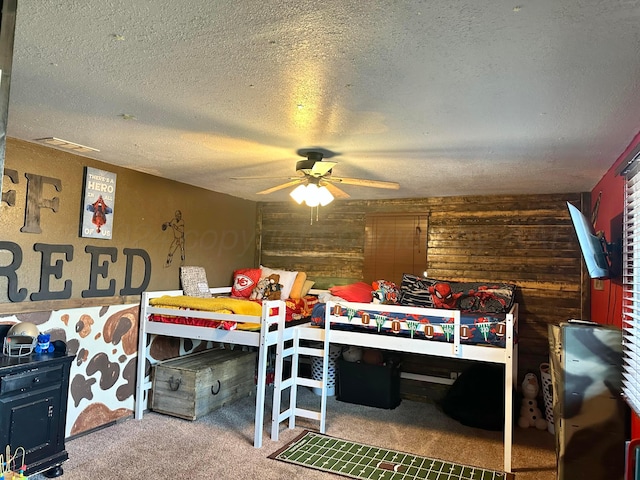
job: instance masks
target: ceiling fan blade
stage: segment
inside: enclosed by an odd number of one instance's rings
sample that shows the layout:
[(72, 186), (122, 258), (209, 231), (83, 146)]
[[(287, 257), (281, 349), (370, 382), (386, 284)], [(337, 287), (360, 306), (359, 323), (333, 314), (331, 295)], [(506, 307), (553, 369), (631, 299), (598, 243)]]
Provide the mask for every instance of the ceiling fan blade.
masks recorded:
[(257, 194), (269, 194), (280, 190), (286, 188), (299, 184), (305, 181), (305, 179), (304, 178), (300, 178), (280, 185), (275, 186), (265, 190), (257, 192)]
[(378, 188), (393, 189), (399, 189), (400, 185), (395, 182), (390, 182), (373, 180), (352, 178), (342, 177), (334, 177), (332, 176), (326, 180), (336, 183), (341, 183), (347, 185), (354, 185), (358, 186)]
[(313, 176), (318, 177), (322, 176), (328, 173), (337, 163), (332, 161), (316, 161), (313, 166), (309, 174), (309, 175)]
[(350, 195), (345, 192), (333, 184), (328, 181), (321, 180), (319, 184), (322, 186), (325, 186), (334, 197), (339, 199), (342, 198), (350, 198)]

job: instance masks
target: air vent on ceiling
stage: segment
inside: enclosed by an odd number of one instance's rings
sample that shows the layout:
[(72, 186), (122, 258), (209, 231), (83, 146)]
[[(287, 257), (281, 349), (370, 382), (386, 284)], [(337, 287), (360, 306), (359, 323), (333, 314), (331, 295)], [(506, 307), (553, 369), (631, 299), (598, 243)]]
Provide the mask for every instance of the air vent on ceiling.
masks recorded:
[(38, 142), (44, 143), (55, 147), (72, 151), (78, 153), (99, 152), (100, 150), (90, 147), (79, 144), (54, 137), (48, 137), (44, 138), (37, 139)]

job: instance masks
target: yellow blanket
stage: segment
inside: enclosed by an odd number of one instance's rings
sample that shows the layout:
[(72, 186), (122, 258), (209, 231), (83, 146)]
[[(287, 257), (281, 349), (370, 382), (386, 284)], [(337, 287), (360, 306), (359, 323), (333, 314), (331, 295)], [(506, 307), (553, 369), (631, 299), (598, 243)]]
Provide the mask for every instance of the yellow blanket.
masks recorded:
[[(247, 315), (260, 317), (262, 313), (262, 306), (255, 302), (247, 300), (221, 297), (202, 298), (187, 296), (170, 296), (167, 295), (150, 299), (150, 305), (158, 307), (181, 308), (221, 313), (233, 313), (243, 315)], [(260, 323), (238, 323), (238, 329), (248, 329), (253, 330), (260, 327)]]

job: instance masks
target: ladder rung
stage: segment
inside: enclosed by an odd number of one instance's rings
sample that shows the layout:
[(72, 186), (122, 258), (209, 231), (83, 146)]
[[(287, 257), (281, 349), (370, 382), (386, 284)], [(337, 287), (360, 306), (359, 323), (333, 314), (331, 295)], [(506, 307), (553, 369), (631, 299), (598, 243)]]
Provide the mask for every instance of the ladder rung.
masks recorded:
[(296, 331), (299, 340), (310, 340), (323, 342), (325, 338), (325, 334), (324, 329), (320, 328), (302, 328)]
[(321, 380), (316, 380), (303, 377), (297, 377), (296, 385), (300, 386), (304, 386), (316, 388), (322, 388), (323, 384)]
[(312, 419), (316, 420), (320, 420), (321, 416), (320, 412), (310, 410), (301, 408), (296, 408), (295, 411), (296, 416)]
[(280, 384), (280, 390), (284, 390), (291, 387), (293, 384), (293, 378), (290, 377), (290, 378), (281, 381)]
[(287, 419), (291, 416), (292, 409), (290, 408), (288, 408), (288, 409), (280, 413), (278, 417), (278, 424), (283, 421)]
[(299, 346), (298, 351), (300, 355), (307, 355), (319, 357), (324, 357), (324, 349), (320, 348), (300, 347)]

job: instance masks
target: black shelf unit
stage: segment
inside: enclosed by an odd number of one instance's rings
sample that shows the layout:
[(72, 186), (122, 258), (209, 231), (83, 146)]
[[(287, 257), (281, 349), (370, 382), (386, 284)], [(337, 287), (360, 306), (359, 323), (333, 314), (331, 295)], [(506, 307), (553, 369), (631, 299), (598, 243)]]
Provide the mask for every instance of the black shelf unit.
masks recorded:
[(21, 357), (0, 356), (0, 447), (3, 453), (8, 444), (13, 454), (20, 446), (25, 449), (26, 476), (42, 473), (49, 478), (57, 477), (63, 474), (62, 463), (69, 458), (65, 446), (65, 430), (69, 384), (70, 366), (74, 356), (58, 351), (44, 354), (33, 354)]

